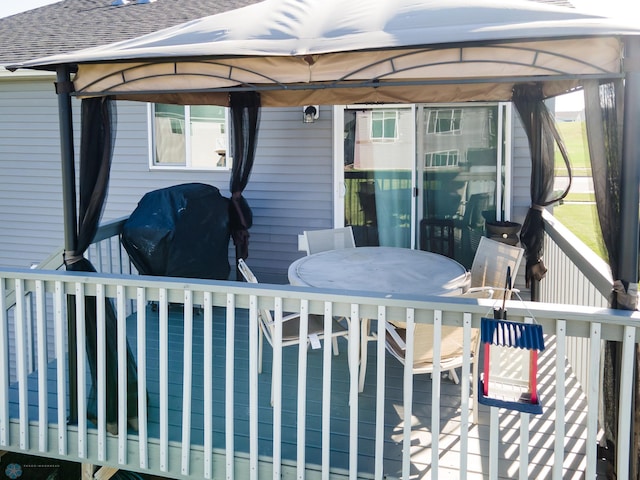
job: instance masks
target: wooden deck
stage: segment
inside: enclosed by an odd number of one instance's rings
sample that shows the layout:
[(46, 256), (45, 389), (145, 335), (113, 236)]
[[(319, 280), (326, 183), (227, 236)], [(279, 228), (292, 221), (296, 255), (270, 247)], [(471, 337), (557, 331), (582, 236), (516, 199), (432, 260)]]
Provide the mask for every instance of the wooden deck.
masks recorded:
[[(553, 453), (555, 406), (555, 353), (553, 338), (547, 338), (548, 347), (540, 357), (540, 391), (545, 413), (530, 417), (528, 428), (531, 432), (528, 465), (528, 478), (550, 478), (554, 462)], [(339, 339), (341, 354), (332, 360), (331, 447), (330, 463), (335, 472), (345, 473), (348, 469), (349, 451), (349, 375), (346, 339)], [(401, 463), (403, 409), (402, 396), (402, 365), (387, 354), (386, 360), (385, 447), (384, 470), (387, 478), (399, 478), (402, 472)], [(459, 478), (460, 453), (460, 386), (444, 378), (441, 385), (439, 478)], [(566, 432), (571, 438), (565, 441), (566, 459), (563, 478), (583, 478), (585, 467), (586, 401), (579, 385), (567, 367), (566, 398)], [(248, 313), (238, 309), (236, 326), (235, 405), (235, 452), (249, 452), (249, 380), (248, 351)], [(431, 450), (431, 379), (429, 375), (414, 376), (412, 478), (430, 478)], [(171, 305), (169, 319), (169, 366), (170, 424), (169, 441), (181, 441), (183, 357), (182, 309)], [(361, 478), (372, 477), (374, 470), (376, 349), (370, 347), (365, 391), (359, 395), (358, 464)], [(308, 374), (306, 408), (306, 462), (319, 465), (321, 461), (322, 350), (310, 350), (308, 356)], [(297, 347), (283, 349), (283, 370), (282, 460), (295, 464), (297, 444), (296, 420), (297, 410)], [(224, 449), (225, 431), (225, 311), (217, 308), (214, 312), (214, 377), (213, 381), (214, 421), (214, 448)], [(149, 438), (159, 438), (159, 346), (158, 315), (150, 306), (147, 310), (148, 399)], [(200, 445), (204, 443), (203, 416), (204, 406), (202, 362), (203, 356), (203, 315), (194, 315), (193, 358), (194, 368), (191, 442)], [(499, 410), (500, 444), (499, 466), (500, 478), (515, 478), (520, 467), (519, 447), (521, 414)], [(268, 459), (273, 452), (272, 409), (270, 405), (271, 349), (265, 341), (263, 373), (259, 377), (259, 454)], [(469, 452), (469, 478), (487, 478), (489, 467), (489, 409), (480, 409), (479, 423), (470, 427)], [(57, 418), (55, 394), (55, 363), (49, 367), (49, 418), (52, 423)], [(129, 342), (135, 352), (136, 314), (129, 316)], [(37, 398), (34, 393), (30, 402), (30, 420), (37, 420)], [(17, 416), (17, 387), (12, 387), (11, 417)], [(29, 378), (35, 393), (36, 373)]]

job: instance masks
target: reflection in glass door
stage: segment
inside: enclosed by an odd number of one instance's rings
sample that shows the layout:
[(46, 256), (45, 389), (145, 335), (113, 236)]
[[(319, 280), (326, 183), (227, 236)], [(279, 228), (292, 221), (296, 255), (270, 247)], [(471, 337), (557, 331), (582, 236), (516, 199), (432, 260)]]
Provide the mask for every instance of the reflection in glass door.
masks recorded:
[(412, 232), (415, 150), (414, 145), (415, 123), (414, 107), (399, 108), (349, 109), (344, 110), (344, 171), (345, 193), (345, 224), (353, 227), (357, 246), (393, 246), (410, 248), (412, 244)]
[(497, 166), (502, 155), (501, 138), (498, 117), (498, 105), (491, 105), (455, 106), (420, 106), (417, 113), (418, 145), (418, 167), (421, 173), (421, 182), (418, 211), (420, 219), (418, 233), (421, 248), (452, 256), (469, 268), (480, 239), (484, 234), (485, 221), (496, 218)]

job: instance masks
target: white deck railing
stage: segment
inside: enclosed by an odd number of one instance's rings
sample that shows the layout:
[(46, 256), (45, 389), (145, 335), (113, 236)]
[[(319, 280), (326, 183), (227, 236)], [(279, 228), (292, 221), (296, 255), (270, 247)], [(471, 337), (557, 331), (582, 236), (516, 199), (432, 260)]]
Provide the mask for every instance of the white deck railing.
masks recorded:
[(137, 273), (121, 243), (119, 237), (124, 224), (129, 217), (124, 217), (101, 224), (91, 246), (89, 248), (87, 252), (87, 257), (91, 262), (98, 272), (106, 273), (125, 274), (132, 274)]
[(540, 301), (546, 302), (571, 304), (589, 306), (606, 307), (613, 282), (610, 269), (606, 262), (602, 259), (548, 212), (544, 211), (543, 216), (545, 227), (544, 262), (548, 269), (548, 274), (540, 283)]
[[(86, 255), (98, 272), (114, 274), (134, 274), (135, 270), (119, 239), (122, 227), (128, 217), (124, 217), (106, 222), (99, 227), (93, 242), (87, 251)], [(26, 320), (25, 343), (27, 350), (26, 366), (29, 374), (36, 368), (36, 359), (34, 347), (36, 340), (35, 334), (36, 330), (35, 317), (28, 317)], [(37, 270), (59, 270), (64, 267), (63, 256), (64, 248), (60, 247), (45, 259), (33, 268)], [(10, 318), (13, 314), (16, 303), (16, 292), (10, 286), (5, 293), (4, 304)], [(27, 315), (31, 315), (31, 313), (36, 307), (30, 292), (26, 292), (25, 301), (31, 306), (25, 310)], [(12, 362), (9, 366), (9, 378), (15, 381), (16, 367)], [(49, 350), (53, 356), (53, 338), (49, 338)], [(16, 339), (14, 330), (9, 330), (8, 335), (11, 340)], [(132, 312), (132, 304), (127, 311)], [(44, 307), (52, 308), (50, 303)], [(51, 355), (49, 360), (54, 359)]]
[[(79, 391), (79, 425), (68, 425), (66, 414), (69, 403), (65, 385), (70, 377), (66, 360), (66, 297), (76, 295), (77, 318), (84, 319), (82, 296), (113, 298), (121, 326), (132, 311), (137, 311), (137, 359), (140, 370), (148, 362), (143, 339), (147, 336), (144, 312), (148, 301), (158, 302), (161, 338), (168, 338), (167, 315), (169, 304), (184, 304), (184, 351), (191, 351), (192, 305), (204, 306), (204, 325), (210, 325), (212, 308), (225, 309), (227, 345), (232, 345), (235, 324), (246, 319), (237, 315), (237, 308), (249, 310), (249, 424), (255, 434), (264, 414), (258, 406), (257, 377), (258, 325), (256, 319), (258, 307), (301, 313), (304, 319), (309, 313), (352, 317), (350, 345), (358, 345), (359, 317), (434, 324), (436, 356), (441, 326), (465, 326), (467, 337), (492, 307), (487, 301), (432, 298), (380, 298), (369, 294), (349, 295), (278, 286), (126, 276), (133, 269), (117, 240), (124, 218), (102, 227), (88, 257), (100, 272), (121, 273), (125, 276), (38, 271), (0, 271), (0, 354), (4, 360), (0, 368), (0, 449), (23, 451), (43, 456), (60, 457), (171, 476), (243, 478), (244, 474), (256, 478), (265, 460), (259, 453), (257, 435), (253, 435), (247, 456), (234, 450), (233, 375), (226, 376), (226, 448), (216, 448), (211, 437), (205, 436), (204, 445), (192, 444), (189, 431), (193, 407), (192, 386), (185, 382), (182, 399), (182, 437), (179, 445), (169, 441), (168, 382), (165, 385), (159, 438), (150, 437), (145, 427), (146, 404), (139, 404), (141, 424), (139, 434), (107, 435), (104, 417), (94, 431), (86, 423), (86, 391)], [(541, 285), (542, 301), (557, 304), (509, 302), (509, 319), (535, 318), (555, 342), (555, 389), (552, 478), (561, 478), (570, 454), (566, 445), (577, 440), (567, 430), (567, 416), (571, 414), (563, 393), (570, 370), (565, 369), (565, 355), (584, 389), (588, 404), (584, 448), (586, 478), (595, 478), (601, 340), (623, 340), (623, 372), (632, 365), (634, 344), (638, 342), (637, 313), (604, 310), (611, 281), (607, 266), (550, 216), (546, 215), (545, 262), (550, 271)], [(282, 423), (282, 356), (275, 348), (272, 379), (274, 385), (273, 440), (272, 476), (278, 479), (285, 469), (301, 478), (319, 471), (323, 478), (340, 474), (330, 469), (329, 443), (333, 437), (330, 408), (331, 389), (323, 387), (322, 464), (310, 467), (305, 460), (305, 407), (300, 403), (295, 422)], [(439, 420), (441, 381), (437, 371), (432, 380), (431, 455), (431, 477), (436, 479), (447, 448)], [(398, 441), (402, 443), (402, 475), (408, 479), (411, 463), (413, 377), (406, 368), (403, 384), (403, 421)], [(469, 383), (463, 382), (460, 390), (459, 475), (462, 479), (469, 472), (468, 455), (472, 424)], [(341, 474), (358, 478), (358, 392), (357, 371), (349, 377), (349, 470)], [(385, 367), (384, 342), (377, 344), (376, 409), (376, 432), (384, 431)], [(488, 442), (490, 447), (487, 477), (496, 479), (502, 460), (499, 446), (501, 431), (492, 408)], [(631, 406), (631, 381), (623, 376), (620, 403), (620, 439), (629, 438)], [(281, 462), (280, 428), (297, 428), (298, 463)], [(36, 389), (27, 383), (31, 371), (45, 372), (54, 358), (58, 392), (55, 397), (57, 418), (47, 417), (52, 406), (45, 375), (37, 375)], [(537, 429), (522, 427), (519, 442), (520, 478), (526, 478), (531, 439)], [(212, 425), (211, 402), (206, 401), (212, 385), (206, 383), (214, 366), (211, 351), (204, 351), (205, 380), (204, 425)], [(376, 477), (384, 474), (385, 443), (379, 433), (375, 441)], [(247, 361), (246, 352), (226, 351), (225, 371), (232, 372), (237, 361)], [(323, 351), (323, 383), (332, 384), (331, 351)], [(629, 448), (618, 447), (618, 471), (627, 471)], [(83, 325), (78, 321), (78, 357), (85, 356)], [(48, 270), (59, 269), (61, 257), (58, 253), (42, 266)], [(159, 357), (162, 378), (167, 382), (169, 357)], [(194, 361), (184, 356), (184, 377), (190, 379)], [(463, 371), (470, 372), (470, 346), (466, 344)], [(305, 398), (305, 376), (298, 375), (299, 398)], [(85, 378), (85, 362), (78, 361), (78, 378)], [(298, 362), (305, 365), (308, 352), (300, 348)], [(357, 364), (357, 350), (350, 347), (351, 364)], [(530, 415), (522, 414), (521, 425), (530, 425)], [(141, 392), (146, 390), (144, 374), (139, 377)], [(203, 334), (209, 339), (213, 332), (208, 329)], [(119, 346), (127, 342), (119, 334)], [(121, 371), (120, 382), (127, 378)]]
[[(108, 464), (172, 477), (211, 478), (256, 478), (265, 471), (265, 461), (272, 465), (269, 476), (297, 473), (298, 478), (337, 475), (330, 468), (329, 447), (336, 425), (329, 420), (332, 376), (330, 346), (324, 351), (323, 380), (322, 453), (322, 464), (310, 467), (305, 458), (306, 387), (304, 374), (298, 373), (298, 407), (294, 422), (282, 420), (283, 397), (274, 394), (273, 409), (258, 408), (258, 331), (257, 312), (260, 307), (274, 309), (278, 318), (282, 311), (299, 312), (304, 322), (310, 314), (351, 317), (349, 358), (352, 365), (357, 365), (359, 318), (376, 318), (380, 326), (391, 319), (408, 322), (408, 345), (412, 345), (412, 324), (421, 323), (434, 324), (434, 356), (438, 358), (442, 326), (460, 326), (466, 330), (464, 371), (470, 373), (470, 333), (493, 306), (488, 300), (446, 298), (382, 298), (365, 292), (345, 294), (285, 286), (145, 277), (114, 276), (80, 273), (8, 270), (0, 272), (0, 356), (16, 361), (18, 382), (10, 383), (7, 361), (0, 365), (0, 448), (87, 462)], [(213, 308), (226, 312), (226, 326), (225, 449), (216, 448), (206, 428), (203, 446), (191, 443), (192, 384), (185, 380), (182, 393), (182, 432), (180, 442), (169, 442), (169, 362), (177, 361), (160, 348), (160, 437), (151, 439), (146, 429), (147, 405), (143, 400), (139, 404), (140, 430), (135, 436), (120, 428), (118, 436), (107, 435), (104, 414), (100, 414), (97, 431), (87, 427), (85, 390), (78, 389), (78, 426), (68, 426), (66, 414), (69, 402), (65, 386), (69, 376), (66, 359), (66, 296), (74, 294), (77, 319), (84, 319), (85, 297), (112, 298), (118, 315), (118, 354), (121, 361), (118, 379), (121, 393), (125, 387), (124, 355), (126, 312), (124, 307), (130, 300), (136, 303), (137, 360), (139, 367), (147, 364), (145, 307), (148, 301), (158, 302), (160, 341), (168, 339), (167, 313), (170, 303), (185, 304), (182, 326), (184, 352), (192, 352), (193, 305), (204, 306), (204, 345), (211, 344)], [(552, 429), (529, 420), (530, 414), (521, 414), (520, 438), (506, 441), (518, 449), (521, 465), (519, 478), (526, 478), (531, 439), (539, 428), (554, 439), (545, 447), (553, 450), (552, 478), (562, 478), (563, 464), (569, 461), (566, 444), (575, 441), (566, 429), (569, 409), (563, 392), (567, 381), (564, 346), (566, 338), (589, 338), (593, 347), (606, 339), (623, 341), (622, 373), (633, 369), (633, 353), (640, 336), (635, 326), (640, 318), (638, 313), (554, 304), (508, 302), (507, 307), (512, 321), (533, 317), (556, 342), (554, 385), (556, 390)], [(586, 386), (587, 424), (584, 446), (586, 478), (595, 478), (597, 460), (599, 368), (600, 348), (590, 348), (585, 359), (591, 370)], [(246, 387), (249, 397), (248, 421), (251, 440), (247, 455), (239, 455), (234, 444), (234, 365), (248, 360), (250, 368)], [(383, 442), (385, 400), (385, 360), (384, 337), (379, 337), (376, 348), (377, 362), (375, 417), (375, 478), (383, 478), (385, 453), (390, 444)], [(403, 382), (403, 419), (396, 435), (402, 445), (402, 477), (411, 477), (414, 382), (410, 367), (406, 367)], [(45, 337), (55, 337), (55, 366), (57, 390), (52, 398), (45, 375), (39, 375), (35, 384), (28, 381), (26, 337), (29, 310), (36, 323), (36, 356), (38, 373), (48, 371)], [(441, 377), (436, 367), (432, 380), (432, 401), (430, 470), (432, 478), (437, 478), (446, 446), (439, 415), (441, 408)], [(352, 368), (349, 380), (348, 472), (342, 472), (352, 478), (358, 478), (358, 372)], [(618, 472), (627, 471), (631, 418), (631, 375), (621, 376)], [(469, 383), (463, 381), (460, 389), (459, 466), (461, 479), (467, 474), (471, 425)], [(500, 467), (500, 434), (496, 409), (492, 409), (489, 439), (488, 478), (497, 478)], [(297, 431), (297, 461), (294, 466), (281, 461), (280, 443), (283, 426)], [(259, 453), (257, 433), (266, 415), (273, 424), (273, 457), (267, 460)], [(239, 320), (238, 309), (249, 310), (248, 352), (235, 351), (232, 347)], [(78, 320), (78, 379), (86, 376), (84, 323)], [(211, 375), (204, 377), (203, 425), (211, 425), (212, 416)], [(275, 393), (280, 390), (283, 370), (276, 347), (272, 375)], [(34, 302), (17, 302), (10, 317), (5, 301), (8, 290), (15, 290), (17, 299), (33, 296)], [(205, 349), (201, 367), (204, 372), (213, 372), (213, 351)], [(183, 360), (183, 377), (190, 380), (194, 361), (187, 353)], [(98, 339), (104, 339), (104, 307), (98, 307)], [(301, 372), (309, 353), (302, 347), (297, 357)], [(140, 398), (145, 398), (147, 378), (139, 374)], [(119, 396), (119, 412), (126, 414), (126, 398)], [(99, 403), (104, 401), (104, 383), (98, 385)], [(15, 342), (9, 342), (10, 322), (16, 333)], [(58, 418), (48, 418), (48, 410), (55, 406)], [(53, 330), (47, 330), (47, 317), (53, 316)], [(45, 309), (48, 297), (52, 300), (53, 310)]]
[[(606, 308), (613, 282), (609, 265), (548, 212), (544, 211), (543, 216), (545, 224), (544, 262), (548, 269), (547, 275), (540, 283), (540, 302), (572, 304)], [(576, 376), (582, 385), (586, 385), (589, 373), (588, 354), (590, 347), (588, 339), (573, 338), (567, 340), (567, 356)]]

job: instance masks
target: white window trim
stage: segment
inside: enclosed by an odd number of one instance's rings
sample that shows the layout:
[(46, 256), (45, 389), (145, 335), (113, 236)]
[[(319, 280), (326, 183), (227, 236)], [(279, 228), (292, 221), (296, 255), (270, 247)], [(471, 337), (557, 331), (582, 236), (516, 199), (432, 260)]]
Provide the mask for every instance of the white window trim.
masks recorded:
[[(427, 128), (426, 133), (433, 135), (460, 135), (462, 132), (462, 126), (463, 108), (459, 107), (437, 107), (436, 109), (429, 112), (429, 118), (427, 122)], [(458, 129), (449, 128), (448, 130), (440, 131), (436, 131), (439, 124), (439, 118), (440, 114), (446, 111), (451, 113), (450, 123), (454, 122), (456, 109), (460, 111), (460, 125)], [(431, 124), (431, 115), (435, 113), (434, 131), (430, 131), (429, 128)]]
[[(371, 128), (370, 137), (371, 141), (375, 143), (388, 143), (395, 142), (399, 139), (398, 126), (398, 113), (397, 109), (390, 109), (386, 107), (378, 109), (378, 113), (382, 113), (382, 119), (380, 120), (382, 124), (382, 136), (378, 137), (373, 135), (374, 131), (374, 120), (373, 113), (374, 109), (372, 109), (371, 123), (370, 130)], [(385, 136), (385, 115), (393, 113), (394, 119), (394, 129), (393, 136)]]
[[(449, 150), (444, 150), (425, 153), (424, 155), (425, 157), (424, 168), (438, 168), (457, 167), (459, 162), (459, 149), (447, 149)], [(439, 156), (444, 156), (445, 154), (447, 158), (447, 161), (445, 165), (433, 165), (433, 161), (434, 157)], [(455, 156), (455, 163), (450, 163), (450, 159)], [(427, 161), (431, 158), (431, 162)]]

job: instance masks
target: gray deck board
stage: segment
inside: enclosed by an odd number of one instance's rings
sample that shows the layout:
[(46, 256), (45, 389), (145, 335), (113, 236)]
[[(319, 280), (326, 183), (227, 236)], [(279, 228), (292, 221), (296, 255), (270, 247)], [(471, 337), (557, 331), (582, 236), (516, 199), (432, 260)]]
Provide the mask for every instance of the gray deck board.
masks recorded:
[[(553, 447), (555, 390), (553, 386), (555, 360), (552, 338), (549, 347), (541, 356), (540, 392), (545, 409), (542, 415), (530, 417), (530, 430), (539, 432), (531, 436), (529, 454), (529, 478), (548, 478), (553, 464)], [(340, 355), (332, 357), (331, 466), (338, 469), (348, 469), (349, 425), (347, 342), (340, 338)], [(402, 365), (392, 357), (386, 356), (385, 450), (385, 473), (390, 477), (401, 476)], [(238, 310), (235, 332), (236, 363), (234, 373), (235, 449), (247, 452), (249, 447), (248, 341), (247, 311)], [(446, 479), (449, 471), (454, 477), (460, 462), (460, 386), (444, 378), (441, 384), (440, 432), (440, 474)], [(431, 380), (429, 375), (416, 375), (414, 379), (412, 470), (416, 478), (427, 476), (431, 465)], [(581, 478), (585, 467), (586, 400), (567, 366), (566, 398), (566, 429), (573, 435), (564, 448), (570, 453), (565, 463), (565, 478)], [(306, 411), (306, 462), (320, 465), (321, 454), (322, 350), (310, 350), (308, 355)], [(170, 307), (169, 440), (181, 441), (183, 356), (182, 310)], [(371, 344), (368, 353), (368, 367), (365, 391), (359, 395), (359, 469), (364, 474), (372, 474), (374, 470), (376, 350)], [(283, 348), (282, 456), (284, 460), (296, 461), (297, 347)], [(214, 448), (224, 449), (225, 409), (225, 317), (222, 308), (214, 311), (213, 345), (214, 361), (213, 396), (213, 412)], [(158, 313), (147, 308), (147, 353), (148, 433), (150, 438), (159, 438), (159, 368)], [(194, 315), (191, 443), (200, 445), (204, 443), (203, 315)], [(272, 409), (270, 405), (271, 349), (265, 340), (263, 372), (259, 377), (259, 452), (268, 458), (273, 452)], [(519, 414), (501, 410), (500, 472), (506, 478), (513, 478), (520, 462), (516, 446), (519, 441)], [(487, 475), (489, 442), (488, 411), (482, 408), (478, 424), (470, 426), (468, 464), (471, 478), (481, 478)], [(48, 367), (48, 413), (51, 424), (57, 420), (55, 362)], [(29, 377), (30, 420), (37, 420), (36, 373)], [(129, 317), (128, 326), (129, 343), (135, 353), (136, 314)], [(11, 416), (17, 416), (17, 386), (12, 385)]]

